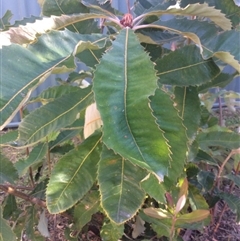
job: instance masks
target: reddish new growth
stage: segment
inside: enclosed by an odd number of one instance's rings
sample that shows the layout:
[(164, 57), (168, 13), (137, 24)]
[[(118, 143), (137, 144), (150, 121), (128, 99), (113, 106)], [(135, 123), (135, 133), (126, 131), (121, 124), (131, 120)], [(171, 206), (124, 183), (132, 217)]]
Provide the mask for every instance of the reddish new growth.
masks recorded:
[(128, 14), (125, 14), (120, 22), (124, 27), (128, 27), (132, 28), (133, 16), (131, 14), (127, 13)]

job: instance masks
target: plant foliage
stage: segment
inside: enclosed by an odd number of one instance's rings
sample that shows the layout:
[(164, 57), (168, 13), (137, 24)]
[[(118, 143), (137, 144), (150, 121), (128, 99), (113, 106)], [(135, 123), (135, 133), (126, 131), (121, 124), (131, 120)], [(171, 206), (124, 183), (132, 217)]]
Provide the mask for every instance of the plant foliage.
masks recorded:
[[(7, 11), (2, 20), (1, 46), (0, 53), (1, 59), (0, 126), (3, 131), (19, 111), (24, 114), (18, 130), (2, 135), (0, 145), (20, 149), (26, 148), (30, 154), (13, 164), (2, 153), (0, 157), (0, 188), (6, 192), (26, 200), (33, 205), (26, 208), (25, 232), (29, 239), (34, 239), (33, 227), (37, 221), (37, 208), (41, 209), (38, 237), (49, 235), (46, 226), (45, 208), (51, 214), (67, 213), (72, 214), (75, 223), (74, 228), (79, 233), (90, 220), (92, 215), (100, 211), (105, 217), (101, 235), (104, 240), (116, 240), (122, 236), (129, 220), (135, 224), (133, 237), (139, 236), (145, 230), (144, 223), (149, 223), (149, 232), (156, 232), (159, 237), (163, 235), (175, 241), (181, 228), (200, 229), (209, 222), (209, 206), (204, 197), (210, 194), (224, 200), (240, 217), (239, 202), (235, 196), (220, 192), (220, 184), (226, 162), (233, 156), (238, 154), (240, 139), (238, 134), (226, 128), (219, 127), (215, 121), (211, 122), (211, 114), (202, 98), (213, 87), (223, 87), (239, 74), (240, 50), (238, 41), (240, 9), (231, 1), (169, 1), (137, 0), (130, 12), (124, 14), (112, 8), (111, 1), (83, 0), (58, 1), (44, 0), (40, 2), (43, 17), (21, 21), (11, 26), (7, 20), (11, 14)], [(8, 206), (6, 197), (5, 203), (0, 210), (1, 241), (14, 240), (22, 220), (17, 220), (12, 231), (6, 220), (11, 218), (3, 215)], [(68, 73), (67, 81), (59, 81), (59, 86), (53, 86), (36, 96), (32, 96), (32, 92), (42, 83), (48, 82), (48, 75)], [(29, 175), (33, 189), (27, 194), (18, 191), (15, 186), (18, 179), (17, 174), (21, 177)], [(212, 164), (216, 168), (220, 166), (217, 177), (208, 170), (200, 170), (199, 161)], [(227, 152), (228, 158), (219, 165), (215, 149)], [(26, 114), (23, 113), (33, 101), (41, 103), (40, 107)], [(235, 69), (231, 75), (226, 73), (224, 69), (228, 65)], [(235, 174), (240, 171), (239, 164), (235, 165)], [(238, 178), (230, 177), (234, 182)]]

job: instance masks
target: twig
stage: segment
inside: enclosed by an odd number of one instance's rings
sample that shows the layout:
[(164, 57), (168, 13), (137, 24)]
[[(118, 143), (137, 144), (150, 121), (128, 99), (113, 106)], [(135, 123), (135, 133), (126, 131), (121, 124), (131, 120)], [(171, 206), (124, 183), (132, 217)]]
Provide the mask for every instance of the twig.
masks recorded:
[[(51, 159), (50, 154), (50, 150), (48, 147), (47, 154), (47, 160), (48, 166), (49, 178), (51, 175)], [(46, 141), (48, 144), (48, 139), (46, 136)]]
[[(240, 148), (232, 150), (221, 166), (219, 170), (219, 173), (217, 179), (217, 185), (219, 188), (219, 180), (224, 167), (229, 159), (230, 159), (232, 155), (240, 153)], [(217, 231), (219, 227), (224, 214), (228, 206), (227, 203), (225, 203), (223, 208), (222, 209), (217, 223), (215, 228), (213, 232), (213, 236)], [(231, 193), (232, 192), (235, 185), (236, 184), (232, 181), (230, 186), (229, 193)], [(238, 165), (235, 173), (236, 173), (237, 176), (240, 171), (240, 165), (238, 162)], [(214, 206), (217, 207), (217, 204)], [(216, 212), (216, 208), (214, 211)]]
[(9, 184), (5, 184), (6, 187), (10, 187), (14, 189), (24, 190), (28, 190), (32, 191), (34, 189), (32, 187), (22, 186), (14, 186), (8, 183)]
[(15, 188), (4, 185), (0, 185), (0, 189), (4, 191), (9, 194), (13, 195), (20, 198), (33, 204), (35, 204), (42, 207), (46, 208), (46, 202), (42, 200), (35, 197), (30, 196), (22, 192), (17, 191)]
[(131, 11), (130, 4), (129, 0), (126, 0), (127, 8), (128, 8), (128, 12), (130, 15)]
[[(223, 126), (223, 114), (222, 105), (221, 96), (218, 97), (219, 109), (219, 125), (222, 126)], [(218, 91), (219, 93), (219, 90)]]
[(232, 156), (234, 154), (233, 151), (234, 150), (232, 150), (224, 161), (220, 167), (217, 178), (216, 182), (217, 184), (218, 189), (220, 185), (219, 179), (220, 181), (221, 175), (226, 164)]

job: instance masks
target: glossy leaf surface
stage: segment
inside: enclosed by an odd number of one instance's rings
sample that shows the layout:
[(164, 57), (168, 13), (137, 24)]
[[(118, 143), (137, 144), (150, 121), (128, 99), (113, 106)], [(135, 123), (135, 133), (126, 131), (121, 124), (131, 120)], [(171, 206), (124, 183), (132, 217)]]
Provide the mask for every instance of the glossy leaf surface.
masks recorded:
[(41, 143), (33, 148), (29, 155), (26, 159), (22, 159), (15, 163), (15, 167), (17, 170), (20, 177), (21, 177), (26, 174), (30, 166), (41, 163), (43, 158), (45, 157), (48, 149), (48, 147), (47, 143)]
[(237, 133), (231, 132), (215, 131), (212, 131), (208, 132), (203, 132), (198, 135), (197, 140), (202, 149), (207, 149), (207, 147), (214, 146), (220, 146), (231, 149), (238, 149), (240, 146), (240, 137)]
[[(189, 45), (177, 50), (176, 50), (165, 56), (156, 62), (156, 68), (158, 72), (157, 76), (160, 78), (159, 82), (163, 84), (174, 85), (179, 86), (200, 85), (208, 82), (213, 80), (220, 73), (220, 69), (217, 66), (212, 59), (204, 60), (200, 54), (200, 50), (197, 46), (193, 45)], [(164, 63), (168, 63), (167, 65)]]
[[(2, 77), (0, 81), (1, 85), (0, 100), (0, 112), (1, 118), (0, 129), (4, 128), (11, 120), (20, 108), (29, 98), (31, 93), (37, 85), (43, 82), (56, 67), (60, 68), (61, 64), (66, 60), (70, 58), (74, 48), (80, 40), (85, 41), (93, 41), (102, 37), (102, 35), (85, 35), (75, 34), (67, 30), (64, 31), (52, 32), (39, 38), (37, 43), (28, 47), (27, 49), (17, 45), (6, 46), (0, 49), (0, 56), (5, 59), (2, 64)], [(63, 65), (62, 68), (66, 68)]]
[(172, 6), (165, 10), (163, 9), (164, 5), (161, 3), (156, 6), (152, 7), (145, 11), (143, 15), (144, 17), (152, 15), (159, 16), (163, 15), (164, 14), (170, 14), (188, 16), (195, 16), (204, 17), (208, 18), (223, 29), (226, 30), (230, 30), (231, 28), (231, 21), (227, 18), (225, 16), (220, 10), (213, 7), (207, 6), (209, 5), (205, 3), (201, 4), (198, 3), (194, 4), (190, 4), (184, 8), (180, 8), (178, 2), (177, 4)]
[[(121, 155), (125, 158), (142, 167), (153, 171), (162, 177), (167, 173), (167, 168), (169, 165), (169, 150), (166, 141), (157, 125), (149, 107), (149, 101), (148, 97), (153, 94), (157, 86), (155, 72), (153, 68), (153, 64), (141, 46), (133, 31), (128, 28), (121, 31), (117, 38), (113, 43), (112, 49), (107, 52), (103, 57), (100, 64), (96, 67), (95, 76), (93, 83), (96, 103), (103, 122), (103, 140), (107, 147), (112, 149)], [(149, 142), (149, 135), (153, 141)]]
[(143, 179), (146, 174), (146, 172), (120, 156), (115, 154), (112, 150), (108, 150), (105, 146), (101, 155), (101, 160), (99, 164), (98, 173), (98, 178), (99, 186), (101, 197), (101, 204), (107, 215), (112, 221), (119, 224), (124, 222), (132, 218), (136, 213), (141, 206), (143, 202), (145, 196), (145, 192), (141, 188), (139, 183)]
[[(162, 21), (160, 20), (148, 25), (149, 26), (165, 30), (169, 30), (184, 36), (185, 37), (190, 39), (198, 45), (204, 58), (207, 59), (211, 57), (216, 57), (226, 63), (232, 65), (239, 73), (239, 65), (240, 59), (239, 50), (239, 46), (235, 40), (239, 37), (239, 33), (236, 29), (220, 32), (216, 26), (205, 21), (194, 20), (190, 20), (185, 18), (181, 19), (176, 19), (174, 18), (167, 21)], [(211, 38), (211, 41), (208, 40)]]
[(201, 111), (200, 106), (200, 101), (198, 95), (197, 88), (190, 86), (192, 87), (175, 87), (174, 91), (175, 97), (174, 101), (177, 103), (176, 107), (179, 111), (179, 115), (183, 120), (184, 127), (185, 125), (187, 129), (186, 131), (188, 137), (191, 141), (195, 139), (196, 132), (197, 132), (200, 121), (201, 116), (200, 111)]
[(188, 140), (186, 133), (186, 128), (183, 124), (182, 118), (179, 116), (178, 111), (174, 106), (174, 102), (170, 99), (170, 95), (165, 92), (161, 89), (157, 89), (154, 96), (150, 98), (151, 102), (150, 104), (153, 110), (153, 113), (157, 120), (156, 121), (160, 129), (164, 131), (164, 136), (168, 142), (169, 147), (171, 151), (171, 157), (172, 161), (170, 162), (170, 166), (168, 170), (168, 176), (170, 180), (174, 182), (178, 177), (180, 173), (178, 170), (183, 169), (186, 159), (188, 148), (187, 144)]
[(165, 195), (166, 191), (164, 186), (155, 175), (151, 174), (149, 174), (140, 182), (141, 186), (146, 193), (147, 193), (157, 201), (161, 203), (166, 203)]
[(49, 133), (58, 131), (59, 129), (67, 126), (73, 123), (76, 119), (78, 113), (86, 108), (90, 104), (93, 102), (93, 94), (90, 87), (84, 89), (80, 89), (71, 93), (62, 96), (30, 113), (22, 122), (19, 127), (19, 140), (25, 144), (29, 144), (37, 142), (48, 135)]
[(47, 189), (46, 193), (47, 205), (49, 212), (53, 213), (57, 213), (62, 212), (71, 207), (87, 193), (93, 184), (96, 179), (97, 171), (97, 164), (99, 160), (100, 156), (100, 151), (101, 147), (100, 142), (101, 138), (101, 134), (98, 133), (93, 135), (87, 139), (77, 148), (71, 151), (61, 158), (55, 166), (51, 176)]

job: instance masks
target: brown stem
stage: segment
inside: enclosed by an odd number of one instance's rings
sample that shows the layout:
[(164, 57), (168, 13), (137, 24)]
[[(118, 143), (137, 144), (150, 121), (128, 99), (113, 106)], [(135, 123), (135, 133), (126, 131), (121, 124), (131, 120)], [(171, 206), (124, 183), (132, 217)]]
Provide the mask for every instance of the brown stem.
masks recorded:
[(227, 206), (225, 202), (223, 209), (222, 207), (222, 210), (219, 217), (218, 221), (213, 232), (212, 236), (213, 238), (218, 229), (220, 225), (223, 215), (225, 212), (227, 208)]
[(170, 241), (172, 241), (174, 239), (175, 231), (176, 216), (175, 214), (174, 217), (172, 219), (172, 224), (170, 232)]
[[(226, 164), (231, 157), (236, 154), (240, 154), (240, 148), (236, 149), (233, 149), (229, 154), (222, 164), (219, 170), (218, 177), (217, 175), (217, 179), (218, 181), (221, 177), (221, 175)], [(219, 185), (218, 186), (219, 188)]]
[[(51, 175), (51, 159), (50, 154), (50, 150), (48, 147), (47, 156), (47, 160), (48, 166), (49, 178)], [(48, 144), (48, 139), (46, 136), (46, 141)]]
[(130, 15), (131, 11), (130, 4), (129, 0), (126, 0), (127, 8), (128, 8), (128, 12)]
[[(29, 172), (30, 182), (32, 187), (35, 187), (34, 179), (33, 176), (33, 172), (32, 167), (29, 167)], [(29, 149), (30, 148), (26, 147), (26, 155), (29, 156), (29, 152), (30, 154), (29, 150)]]
[(220, 167), (217, 178), (217, 186), (219, 189), (220, 183), (221, 175), (226, 164), (234, 153), (233, 154), (233, 150), (232, 150), (224, 161)]
[(35, 186), (33, 175), (33, 172), (32, 167), (29, 167), (29, 175), (31, 184), (34, 189)]
[(40, 199), (33, 197), (30, 196), (24, 193), (18, 191), (14, 188), (9, 186), (3, 185), (0, 184), (0, 189), (7, 193), (15, 196), (20, 198), (33, 204), (35, 204), (42, 207), (46, 208), (46, 202)]
[[(226, 210), (228, 205), (225, 203), (223, 208), (222, 209), (217, 223), (215, 228), (213, 232), (213, 237), (214, 235), (217, 231), (220, 225), (223, 215), (224, 214)], [(229, 193), (232, 193), (233, 189), (235, 185), (236, 184), (232, 181), (230, 186)], [(238, 174), (239, 170), (239, 164), (237, 170), (236, 174)]]
[[(217, 179), (217, 185), (219, 188), (219, 180), (224, 167), (229, 159), (230, 159), (232, 155), (240, 153), (240, 148), (238, 149), (232, 150), (221, 166), (219, 170), (219, 173)], [(223, 216), (228, 206), (225, 202), (223, 209), (222, 207), (222, 209), (217, 223), (215, 228), (213, 232), (213, 238), (214, 236), (214, 235), (217, 231), (219, 227)], [(228, 193), (232, 193), (233, 189), (235, 185), (235, 184), (232, 180), (229, 191)], [(236, 170), (236, 174), (237, 176), (240, 171), (240, 164), (239, 162)], [(216, 203), (214, 210), (216, 212), (217, 205)]]
[(32, 187), (18, 186), (14, 186), (8, 183), (9, 184), (5, 184), (4, 186), (12, 188), (18, 190), (16, 189), (23, 190), (27, 190), (31, 191), (34, 189)]

